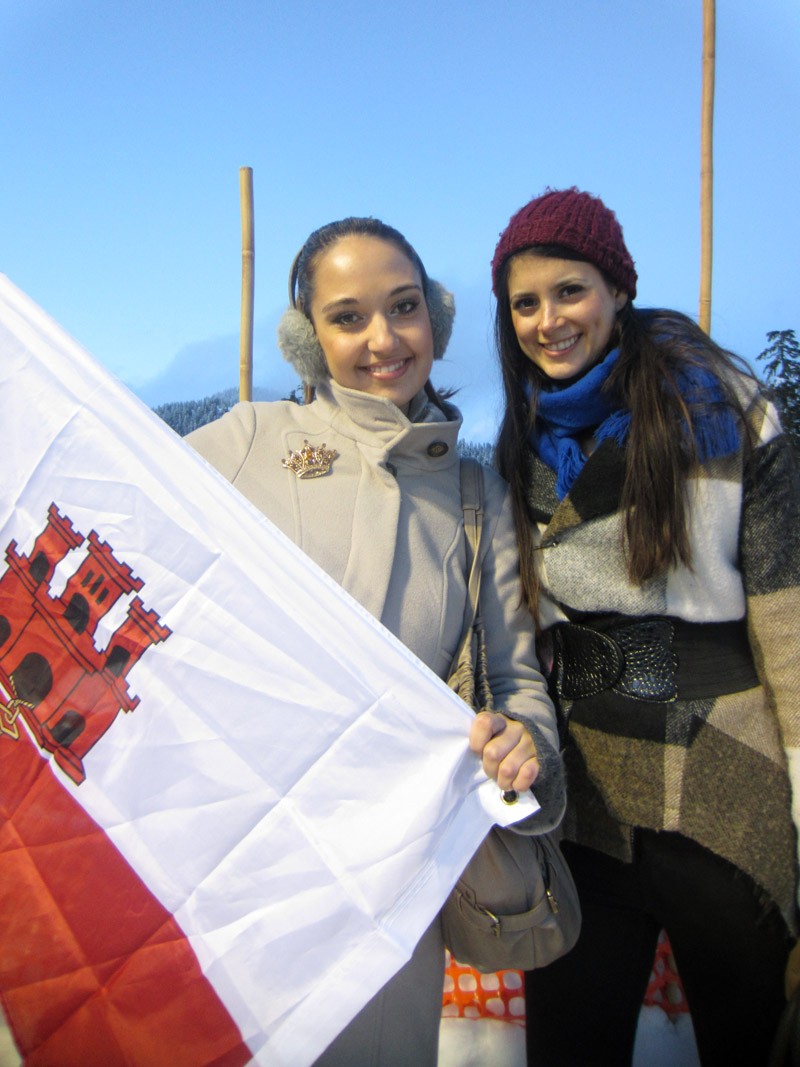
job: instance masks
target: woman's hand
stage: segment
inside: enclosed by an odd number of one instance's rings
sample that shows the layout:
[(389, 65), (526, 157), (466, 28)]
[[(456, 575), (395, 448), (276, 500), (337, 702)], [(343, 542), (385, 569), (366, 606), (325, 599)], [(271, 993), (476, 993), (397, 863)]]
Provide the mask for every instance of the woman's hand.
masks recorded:
[(497, 713), (484, 711), (477, 714), (470, 730), (470, 750), (482, 757), (483, 768), (488, 776), (496, 780), (502, 791), (514, 789), (520, 793), (528, 790), (536, 780), (540, 769), (534, 742), (530, 734), (522, 724)]

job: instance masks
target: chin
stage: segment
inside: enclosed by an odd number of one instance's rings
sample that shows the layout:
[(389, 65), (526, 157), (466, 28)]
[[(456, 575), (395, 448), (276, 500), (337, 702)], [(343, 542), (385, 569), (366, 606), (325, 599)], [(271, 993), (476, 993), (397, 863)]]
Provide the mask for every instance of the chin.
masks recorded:
[(399, 408), (405, 411), (408, 407), (416, 392), (409, 395), (405, 392), (401, 394), (394, 394), (386, 392), (379, 395), (391, 401)]

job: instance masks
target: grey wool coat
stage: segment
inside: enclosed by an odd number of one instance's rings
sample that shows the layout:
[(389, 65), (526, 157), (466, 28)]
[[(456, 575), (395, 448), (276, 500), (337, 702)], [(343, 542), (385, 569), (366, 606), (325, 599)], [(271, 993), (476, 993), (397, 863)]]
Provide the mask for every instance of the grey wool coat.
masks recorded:
[[(463, 626), (467, 579), (457, 440), (461, 419), (450, 419), (421, 392), (411, 401), (408, 418), (391, 401), (328, 383), (318, 386), (316, 399), (306, 407), (290, 402), (240, 404), (221, 419), (194, 432), (186, 439), (294, 542), (442, 678), (447, 677)], [(534, 792), (542, 808), (520, 828), (538, 834), (559, 824), (565, 805), (565, 789), (553, 707), (539, 671), (530, 616), (521, 608), (516, 542), (505, 483), (487, 469), (484, 480), (484, 537), (487, 543), (482, 565), (481, 604), (486, 629), (489, 677), (497, 710), (526, 724), (535, 740), (541, 768)], [(318, 1067), (359, 1065), (381, 1067), (434, 1067), (437, 1059), (444, 953), (437, 921), (421, 940), (412, 960), (372, 1000), (320, 1058)], [(305, 442), (337, 451), (327, 474), (302, 480), (281, 464), (291, 451), (300, 452)], [(425, 707), (414, 707), (407, 712), (424, 725)]]
[[(421, 393), (412, 401), (411, 421), (390, 401), (328, 383), (319, 386), (315, 401), (306, 407), (290, 402), (239, 404), (221, 419), (190, 434), (186, 440), (346, 590), (443, 679), (448, 674), (462, 628), (466, 596), (466, 556), (456, 442), (461, 420), (450, 420)], [(543, 767), (535, 792), (543, 808), (534, 818), (536, 832), (553, 828), (560, 820), (564, 799), (556, 753), (558, 747), (553, 708), (538, 667), (530, 618), (519, 606), (517, 550), (505, 484), (495, 473), (485, 470), (485, 536), (489, 544), (483, 562), (481, 605), (486, 629), (490, 681), (497, 711), (524, 722), (535, 738)], [(301, 451), (305, 442), (337, 450), (328, 475), (302, 480), (280, 463), (292, 451)], [(422, 716), (425, 709), (408, 709)]]

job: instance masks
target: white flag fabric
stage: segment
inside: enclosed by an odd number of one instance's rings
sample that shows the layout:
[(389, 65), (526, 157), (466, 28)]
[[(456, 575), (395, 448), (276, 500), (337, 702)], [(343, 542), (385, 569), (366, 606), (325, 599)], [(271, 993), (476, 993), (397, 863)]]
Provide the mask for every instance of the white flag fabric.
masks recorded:
[[(406, 960), (489, 827), (521, 818), (536, 808), (530, 794), (510, 810), (467, 749), (471, 712), (447, 687), (12, 284), (0, 275), (0, 407), (6, 452), (0, 494), (0, 753), (0, 990), (17, 1046), (30, 1064), (257, 1064), (302, 1067), (312, 1061)], [(424, 731), (410, 710), (424, 707)]]

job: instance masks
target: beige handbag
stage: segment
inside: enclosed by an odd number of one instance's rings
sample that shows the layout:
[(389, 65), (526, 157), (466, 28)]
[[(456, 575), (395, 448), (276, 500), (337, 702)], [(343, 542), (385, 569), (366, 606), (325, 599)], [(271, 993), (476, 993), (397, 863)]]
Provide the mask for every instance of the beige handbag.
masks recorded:
[[(530, 836), (495, 826), (476, 852), (445, 903), (441, 916), (445, 943), (457, 961), (487, 973), (507, 969), (527, 970), (542, 967), (563, 955), (575, 945), (580, 929), (580, 909), (574, 881), (559, 848), (557, 832)], [(447, 684), (476, 710), (493, 710), (487, 671), (485, 639), (479, 604), (482, 523), (483, 472), (478, 462), (461, 458), (461, 485), (469, 571), (468, 592), (464, 629)]]

